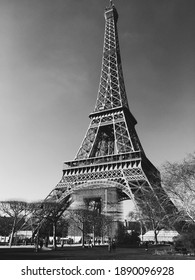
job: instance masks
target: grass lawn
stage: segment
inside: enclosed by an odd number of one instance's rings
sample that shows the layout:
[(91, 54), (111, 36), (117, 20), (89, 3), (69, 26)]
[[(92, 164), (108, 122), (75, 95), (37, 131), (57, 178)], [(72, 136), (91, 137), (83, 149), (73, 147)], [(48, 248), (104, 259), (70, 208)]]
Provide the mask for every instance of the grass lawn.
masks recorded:
[(89, 260), (109, 260), (113, 259), (118, 260), (195, 260), (195, 256), (191, 256), (185, 255), (163, 253), (163, 248), (152, 247), (147, 251), (143, 248), (122, 248), (118, 247), (115, 251), (109, 252), (106, 246), (99, 246), (91, 248), (84, 248), (77, 246), (67, 246), (62, 248), (58, 247), (56, 251), (51, 249), (44, 248), (36, 253), (34, 247), (24, 246), (13, 247), (11, 248), (2, 246), (0, 249), (0, 259), (3, 260)]

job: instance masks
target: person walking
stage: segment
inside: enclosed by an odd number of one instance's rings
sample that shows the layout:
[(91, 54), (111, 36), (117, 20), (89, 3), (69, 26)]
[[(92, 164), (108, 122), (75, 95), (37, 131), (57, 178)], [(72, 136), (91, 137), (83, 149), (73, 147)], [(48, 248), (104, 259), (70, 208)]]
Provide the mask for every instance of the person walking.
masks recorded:
[(108, 251), (111, 252), (112, 248), (112, 242), (110, 237), (109, 236), (108, 243)]
[(116, 249), (116, 243), (114, 238), (112, 241), (112, 248), (114, 252)]

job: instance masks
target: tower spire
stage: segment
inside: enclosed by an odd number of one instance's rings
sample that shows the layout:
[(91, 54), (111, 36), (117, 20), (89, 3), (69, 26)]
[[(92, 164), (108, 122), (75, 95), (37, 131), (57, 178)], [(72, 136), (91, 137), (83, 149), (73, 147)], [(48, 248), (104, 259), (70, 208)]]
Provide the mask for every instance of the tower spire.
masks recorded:
[(123, 77), (121, 58), (119, 45), (119, 41), (117, 27), (118, 14), (116, 9), (111, 0), (110, 1), (110, 6), (106, 9), (104, 14), (105, 18), (105, 22), (104, 43), (103, 50), (102, 65), (100, 81), (97, 99), (94, 111), (94, 113), (115, 109), (121, 107), (128, 109), (128, 103), (125, 90), (124, 78)]

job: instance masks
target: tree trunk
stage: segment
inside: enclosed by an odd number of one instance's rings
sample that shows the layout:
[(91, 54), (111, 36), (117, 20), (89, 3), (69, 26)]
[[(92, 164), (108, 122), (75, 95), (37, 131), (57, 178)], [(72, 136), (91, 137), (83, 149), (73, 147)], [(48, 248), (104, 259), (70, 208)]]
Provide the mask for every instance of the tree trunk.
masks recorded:
[(154, 230), (154, 236), (155, 244), (158, 244), (158, 237), (157, 239), (158, 234), (156, 230)]
[(95, 246), (95, 226), (93, 226), (93, 246)]
[(15, 218), (13, 223), (12, 230), (10, 235), (9, 246), (10, 248), (12, 245), (13, 239), (16, 227), (16, 218)]
[(53, 247), (55, 251), (56, 249), (56, 223), (54, 220), (53, 225)]
[(143, 243), (143, 228), (142, 223), (143, 222), (139, 221), (140, 226), (140, 230), (141, 240)]
[(39, 230), (38, 230), (35, 236), (34, 241), (35, 248), (35, 252), (38, 252), (39, 250)]
[(84, 221), (83, 223), (82, 236), (82, 246), (84, 249), (85, 245), (85, 230)]

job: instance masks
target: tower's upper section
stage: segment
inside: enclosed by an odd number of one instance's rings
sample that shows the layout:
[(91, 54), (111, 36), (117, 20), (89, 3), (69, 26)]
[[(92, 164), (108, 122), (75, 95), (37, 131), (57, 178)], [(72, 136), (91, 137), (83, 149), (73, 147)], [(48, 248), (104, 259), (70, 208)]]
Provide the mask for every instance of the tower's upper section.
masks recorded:
[(101, 74), (99, 87), (97, 99), (94, 111), (92, 114), (101, 113), (101, 112), (118, 108), (128, 108), (128, 103), (125, 90), (124, 79), (123, 77), (121, 60), (117, 27), (118, 14), (116, 9), (111, 0), (109, 6), (105, 10), (104, 17), (105, 15), (105, 27), (104, 40), (103, 53)]
[(105, 18), (106, 20), (112, 17), (114, 17), (116, 22), (117, 22), (118, 18), (118, 13), (115, 7), (112, 2), (111, 0), (110, 3), (109, 8), (108, 6), (105, 10), (105, 14), (104, 12)]

